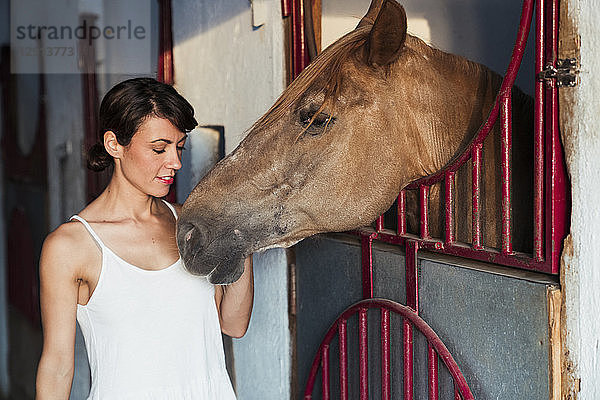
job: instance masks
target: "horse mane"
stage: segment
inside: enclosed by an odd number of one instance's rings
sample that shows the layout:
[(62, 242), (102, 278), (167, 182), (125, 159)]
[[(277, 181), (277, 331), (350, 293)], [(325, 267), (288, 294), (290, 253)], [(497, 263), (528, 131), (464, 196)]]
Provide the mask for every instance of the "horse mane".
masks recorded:
[(284, 91), (271, 108), (257, 121), (251, 126), (250, 131), (257, 129), (264, 129), (282, 117), (290, 107), (294, 105), (318, 79), (323, 79), (325, 83), (322, 88), (325, 95), (321, 108), (330, 100), (336, 98), (342, 85), (342, 66), (347, 59), (354, 54), (355, 50), (365, 43), (371, 29), (371, 25), (365, 25), (350, 32), (328, 47), (306, 68), (302, 72)]
[[(321, 89), (324, 93), (323, 102), (315, 116), (330, 102), (336, 99), (342, 86), (343, 75), (343, 67), (346, 61), (355, 54), (357, 49), (367, 42), (372, 27), (371, 23), (358, 27), (345, 35), (328, 47), (293, 80), (267, 112), (251, 126), (247, 132), (266, 129), (285, 115), (291, 107), (296, 106), (299, 101), (315, 83), (317, 79), (323, 81)], [(411, 57), (438, 59), (438, 65), (442, 65), (447, 68), (475, 78), (484, 79), (487, 75), (494, 81), (493, 85), (499, 87), (502, 81), (502, 77), (482, 64), (477, 63), (455, 54), (446, 52), (429, 45), (419, 38), (409, 34), (406, 39), (405, 45), (408, 50), (404, 55)], [(531, 106), (531, 97), (522, 93), (516, 86), (513, 90), (514, 107), (529, 110)], [(391, 74), (396, 65), (389, 65), (385, 75)]]

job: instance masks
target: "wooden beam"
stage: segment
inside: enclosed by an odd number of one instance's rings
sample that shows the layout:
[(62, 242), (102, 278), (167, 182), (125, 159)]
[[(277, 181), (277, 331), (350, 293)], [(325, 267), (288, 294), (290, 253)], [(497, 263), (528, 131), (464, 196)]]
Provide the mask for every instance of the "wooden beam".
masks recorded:
[(560, 289), (556, 286), (549, 286), (547, 290), (548, 314), (549, 352), (549, 356), (550, 400), (561, 400), (561, 356), (562, 352), (561, 333), (561, 308), (562, 302)]

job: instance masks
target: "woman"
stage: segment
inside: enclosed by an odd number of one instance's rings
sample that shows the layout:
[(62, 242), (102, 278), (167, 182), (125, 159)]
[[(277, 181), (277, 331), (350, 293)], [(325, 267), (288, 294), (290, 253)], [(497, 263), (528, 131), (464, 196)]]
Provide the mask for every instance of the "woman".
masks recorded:
[(100, 112), (100, 142), (91, 148), (88, 155), (88, 166), (96, 171), (114, 165), (111, 181), (101, 195), (78, 214), (50, 234), (44, 242), (40, 263), (41, 303), (44, 343), (37, 376), (37, 399), (68, 399), (74, 371), (74, 344), (76, 319), (82, 328), (90, 363), (92, 382), (89, 399), (235, 399), (225, 368), (221, 332), (236, 337), (244, 335), (250, 319), (253, 297), (253, 275), (251, 257), (246, 260), (244, 274), (237, 282), (227, 287), (213, 286), (204, 279), (185, 272), (175, 241), (175, 224), (179, 208), (161, 200), (168, 192), (176, 171), (181, 168), (181, 155), (188, 132), (196, 126), (191, 105), (170, 86), (148, 78), (139, 78), (122, 82), (110, 90), (102, 101)]

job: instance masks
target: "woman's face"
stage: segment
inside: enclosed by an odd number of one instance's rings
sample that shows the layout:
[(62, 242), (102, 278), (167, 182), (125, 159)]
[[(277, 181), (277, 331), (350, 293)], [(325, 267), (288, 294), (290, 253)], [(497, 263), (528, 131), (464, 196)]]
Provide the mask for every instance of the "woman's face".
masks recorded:
[(120, 162), (123, 174), (130, 183), (145, 194), (163, 198), (168, 192), (176, 171), (181, 168), (181, 156), (187, 135), (179, 130), (168, 120), (156, 117), (150, 117), (144, 122), (133, 136), (129, 145), (124, 148), (123, 155)]

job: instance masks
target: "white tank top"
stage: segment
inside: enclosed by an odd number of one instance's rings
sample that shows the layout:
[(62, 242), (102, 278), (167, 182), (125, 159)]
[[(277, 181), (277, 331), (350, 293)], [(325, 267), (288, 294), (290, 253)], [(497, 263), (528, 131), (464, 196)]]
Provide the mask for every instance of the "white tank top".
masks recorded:
[[(77, 305), (77, 320), (84, 335), (91, 373), (91, 388), (88, 400), (213, 400), (236, 399), (226, 371), (220, 326), (214, 298), (214, 288), (206, 279), (191, 275), (184, 270), (182, 258), (164, 269), (152, 271), (142, 269), (123, 260), (108, 248), (84, 219), (76, 215), (70, 218), (81, 221), (102, 251), (102, 265), (98, 283), (87, 305)], [(173, 207), (165, 202), (173, 213), (178, 218)]]

